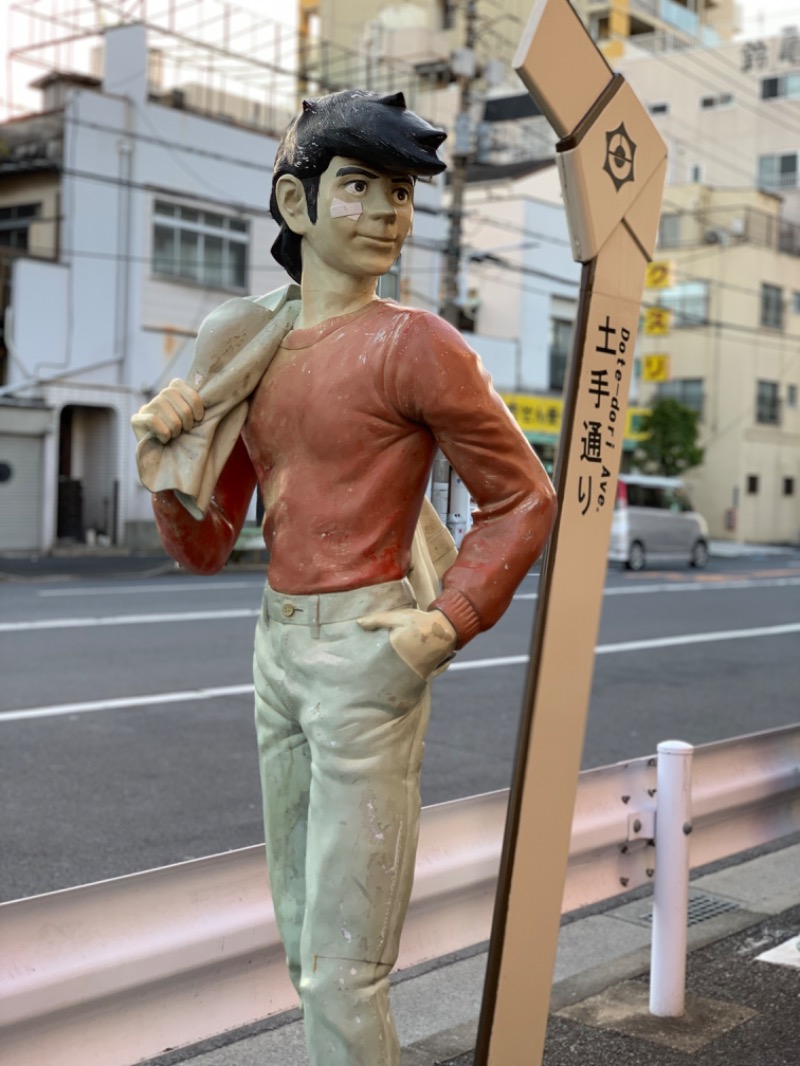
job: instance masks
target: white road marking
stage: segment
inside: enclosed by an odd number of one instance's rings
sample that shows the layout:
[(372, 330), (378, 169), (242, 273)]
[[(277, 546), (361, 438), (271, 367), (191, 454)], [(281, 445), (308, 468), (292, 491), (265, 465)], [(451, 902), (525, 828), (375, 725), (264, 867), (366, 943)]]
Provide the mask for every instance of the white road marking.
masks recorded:
[(264, 584), (263, 577), (260, 582), (256, 580), (249, 582), (242, 581), (197, 583), (185, 582), (166, 584), (142, 584), (107, 586), (90, 588), (65, 588), (37, 590), (36, 596), (44, 598), (87, 597), (99, 595), (151, 594), (156, 593), (195, 592), (203, 592), (234, 589), (247, 589), (258, 588)]
[(4, 623), (0, 624), (0, 632), (14, 632), (97, 627), (201, 621), (257, 617), (260, 611), (252, 608), (226, 610), (107, 616), (50, 619), (37, 621)]
[[(79, 617), (0, 623), (0, 633), (110, 626), (220, 620), (257, 617), (259, 611), (253, 608), (238, 609), (104, 616)], [(653, 585), (644, 585), (628, 587), (611, 587), (604, 590), (605, 596), (647, 593), (697, 591), (793, 586), (800, 585), (800, 578), (790, 578), (720, 582)], [(538, 599), (538, 593), (518, 593), (513, 599), (522, 601)], [(234, 587), (229, 584), (215, 586), (221, 589)], [(48, 590), (55, 594), (68, 590)], [(240, 583), (240, 587), (249, 588), (249, 584)], [(171, 586), (172, 591), (182, 586)]]
[(47, 706), (11, 711), (6, 713), (0, 712), (0, 721), (12, 721), (88, 713), (106, 710), (114, 710), (132, 707), (140, 707), (220, 698), (237, 695), (247, 695), (253, 692), (253, 684), (240, 685), (181, 691), (140, 696), (134, 696)]
[[(721, 631), (656, 638), (595, 646), (595, 654), (600, 655), (661, 648), (750, 638), (778, 636), (800, 632), (800, 623), (787, 624), (739, 630)], [(528, 662), (529, 655), (504, 657), (457, 662), (450, 666), (449, 671), (461, 669), (476, 669), (507, 665), (517, 665)]]
[(779, 636), (800, 632), (800, 622), (736, 630), (720, 631), (656, 638), (605, 645), (598, 645), (595, 650), (597, 655), (642, 650), (744, 639)]
[[(604, 589), (604, 596), (682, 592), (695, 592), (725, 590), (736, 590), (756, 588), (800, 586), (800, 577), (760, 579), (735, 579), (724, 581), (689, 581), (673, 584), (654, 584), (626, 586), (613, 586)], [(520, 593), (513, 596), (514, 600), (537, 600), (539, 593)]]
[[(201, 699), (210, 699), (252, 693), (253, 685), (241, 685), (110, 699), (12, 710), (0, 713), (0, 723), (11, 721), (79, 714), (137, 706), (150, 706), (167, 703), (189, 702)], [(780, 636), (800, 632), (800, 622), (756, 628), (682, 635), (596, 646), (596, 655), (610, 654), (721, 641)], [(449, 672), (526, 664), (529, 658), (526, 654), (456, 662), (450, 666)]]
[(800, 938), (796, 935), (789, 940), (757, 956), (756, 960), (790, 967), (796, 969), (800, 969)]

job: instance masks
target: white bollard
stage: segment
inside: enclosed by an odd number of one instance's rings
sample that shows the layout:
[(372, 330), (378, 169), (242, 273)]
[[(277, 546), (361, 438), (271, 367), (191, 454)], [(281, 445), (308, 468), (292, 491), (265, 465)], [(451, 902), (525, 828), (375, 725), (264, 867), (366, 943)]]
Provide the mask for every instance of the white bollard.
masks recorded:
[(684, 1012), (688, 909), (689, 863), (689, 836), (691, 832), (691, 777), (693, 746), (680, 741), (666, 741), (658, 744), (655, 840), (655, 882), (653, 915), (649, 1006), (651, 1014), (662, 1017), (680, 1017)]

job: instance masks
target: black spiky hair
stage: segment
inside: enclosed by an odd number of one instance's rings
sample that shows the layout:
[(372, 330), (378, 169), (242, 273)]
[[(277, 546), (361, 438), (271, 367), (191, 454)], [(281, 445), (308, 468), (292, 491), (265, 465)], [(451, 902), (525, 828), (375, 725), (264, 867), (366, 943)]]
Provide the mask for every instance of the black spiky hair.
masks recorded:
[(319, 179), (335, 156), (349, 157), (386, 172), (409, 173), (414, 176), (432, 176), (442, 172), (446, 165), (437, 155), (437, 150), (446, 137), (445, 131), (434, 127), (407, 108), (403, 92), (385, 95), (363, 90), (346, 90), (303, 102), (301, 112), (291, 121), (277, 150), (273, 172), (270, 212), (281, 228), (272, 248), (272, 255), (287, 271), (295, 281), (299, 283), (302, 270), (301, 239), (288, 228), (280, 213), (275, 193), (277, 181), (283, 174), (290, 174), (302, 180), (311, 223), (316, 222)]

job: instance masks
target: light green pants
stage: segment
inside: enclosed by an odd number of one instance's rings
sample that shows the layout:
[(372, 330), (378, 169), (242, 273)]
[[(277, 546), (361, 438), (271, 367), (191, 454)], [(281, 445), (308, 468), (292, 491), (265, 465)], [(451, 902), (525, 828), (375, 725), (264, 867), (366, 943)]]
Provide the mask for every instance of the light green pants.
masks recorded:
[(388, 631), (364, 632), (355, 619), (372, 612), (414, 606), (413, 592), (406, 580), (351, 591), (310, 596), (286, 596), (266, 588), (256, 635), (254, 663), (257, 731), (264, 802), (266, 847), (272, 898), (292, 980), (302, 1000), (311, 1066), (400, 1066), (399, 1044), (389, 1006), (389, 974), (397, 958), (400, 934), (412, 887), (419, 823), (419, 776), (430, 707), (430, 685), (399, 658), (390, 644)]

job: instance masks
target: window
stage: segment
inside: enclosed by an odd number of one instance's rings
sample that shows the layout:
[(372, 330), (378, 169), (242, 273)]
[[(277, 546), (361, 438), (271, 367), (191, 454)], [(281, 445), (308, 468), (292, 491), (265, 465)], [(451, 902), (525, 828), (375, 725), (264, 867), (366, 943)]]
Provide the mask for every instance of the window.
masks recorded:
[[(398, 258), (387, 273), (381, 276), (378, 281), (377, 294), (380, 298), (398, 301), (400, 297), (400, 256)], [(463, 328), (460, 324), (458, 328)]]
[(25, 252), (28, 248), (28, 237), (30, 224), (41, 215), (41, 203), (34, 204), (23, 204), (0, 207), (0, 247), (11, 248)]
[(770, 99), (775, 98), (781, 95), (780, 90), (780, 83), (781, 79), (777, 77), (762, 78), (761, 85), (761, 99)]
[(798, 186), (798, 163), (797, 152), (781, 154), (775, 154), (759, 156), (758, 163), (758, 186), (764, 189), (793, 188)]
[(675, 487), (673, 488), (666, 488), (663, 490), (666, 500), (668, 508), (674, 513), (688, 513), (693, 511), (693, 506), (684, 487)]
[(792, 296), (792, 314), (800, 314), (800, 292), (797, 291), (793, 291)]
[(659, 228), (658, 245), (663, 249), (679, 247), (681, 239), (681, 224), (682, 218), (680, 214), (662, 214), (659, 224)]
[(589, 30), (590, 34), (595, 41), (606, 41), (610, 36), (610, 20), (608, 15), (594, 14), (589, 15)]
[(761, 98), (766, 100), (781, 98), (800, 99), (800, 74), (791, 73), (785, 75), (763, 78), (761, 82)]
[(648, 105), (648, 110), (651, 115), (665, 115), (669, 113), (669, 105), (665, 101)]
[(761, 291), (761, 301), (760, 324), (764, 327), (776, 329), (783, 329), (783, 288), (762, 282)]
[(562, 391), (564, 386), (568, 358), (571, 350), (573, 327), (573, 321), (559, 318), (550, 318), (549, 358), (550, 364), (550, 389), (554, 391)]
[(734, 97), (732, 93), (724, 92), (719, 94), (705, 95), (700, 98), (700, 109), (707, 110), (723, 107), (732, 106), (734, 101)]
[(689, 179), (691, 183), (702, 183), (704, 180), (704, 169), (703, 164), (692, 164), (690, 168), (690, 177)]
[(155, 201), (152, 266), (153, 274), (159, 277), (173, 278), (221, 289), (242, 290), (247, 288), (248, 262), (249, 224), (243, 219), (162, 201)]
[(456, 5), (454, 0), (440, 0), (440, 25), (443, 30), (453, 29), (455, 23)]
[(686, 379), (675, 379), (658, 384), (657, 397), (675, 399), (684, 406), (694, 411), (701, 419), (703, 414), (704, 392), (704, 382), (702, 378), (690, 378)]
[(634, 482), (626, 483), (627, 502), (630, 507), (646, 507), (652, 509), (660, 509), (667, 510), (670, 506), (670, 499), (665, 489), (659, 486), (644, 485)]
[(794, 496), (794, 477), (783, 477), (783, 496)]
[(704, 280), (682, 282), (668, 289), (661, 290), (658, 297), (659, 305), (673, 312), (672, 323), (673, 328), (688, 328), (706, 324), (708, 320), (708, 296), (709, 282)]
[(780, 402), (777, 382), (758, 380), (757, 385), (756, 410), (756, 420), (759, 424), (774, 425), (779, 425), (779, 410)]
[(787, 407), (793, 408), (797, 408), (798, 392), (798, 386), (795, 384), (787, 384), (787, 390), (786, 403)]
[(759, 486), (759, 479), (757, 475), (748, 475), (746, 483), (747, 486), (746, 490), (748, 495), (754, 495), (758, 494)]

